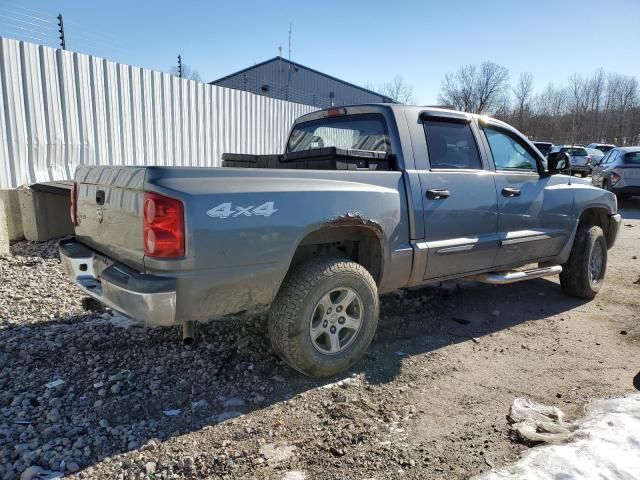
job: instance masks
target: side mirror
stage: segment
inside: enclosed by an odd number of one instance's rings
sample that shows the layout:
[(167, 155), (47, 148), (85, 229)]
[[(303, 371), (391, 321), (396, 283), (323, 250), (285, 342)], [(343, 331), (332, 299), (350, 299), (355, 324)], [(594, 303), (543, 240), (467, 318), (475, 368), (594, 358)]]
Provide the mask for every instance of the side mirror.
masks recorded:
[(571, 162), (570, 155), (565, 152), (554, 152), (549, 154), (547, 158), (548, 168), (548, 173), (551, 174), (565, 173), (569, 174), (571, 169)]

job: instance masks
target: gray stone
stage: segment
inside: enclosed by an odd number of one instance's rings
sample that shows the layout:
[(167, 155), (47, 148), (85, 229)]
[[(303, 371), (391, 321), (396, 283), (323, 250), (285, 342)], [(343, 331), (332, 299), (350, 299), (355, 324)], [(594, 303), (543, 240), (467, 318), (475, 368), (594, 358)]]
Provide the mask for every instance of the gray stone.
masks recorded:
[(144, 473), (148, 476), (152, 474), (155, 474), (156, 470), (156, 463), (152, 462), (149, 462), (144, 465)]
[[(6, 230), (9, 241), (19, 241), (24, 239), (24, 234), (22, 225), (22, 221), (19, 198), (17, 189), (0, 189), (0, 219), (4, 216), (6, 224)], [(0, 222), (0, 236), (2, 236), (2, 231), (5, 223)]]
[(69, 215), (70, 207), (70, 192), (64, 190), (59, 193), (40, 192), (27, 187), (18, 189), (19, 201), (24, 235), (27, 240), (40, 242), (72, 234), (74, 229)]
[(8, 231), (7, 220), (5, 210), (4, 200), (0, 197), (0, 258), (10, 255), (9, 235)]

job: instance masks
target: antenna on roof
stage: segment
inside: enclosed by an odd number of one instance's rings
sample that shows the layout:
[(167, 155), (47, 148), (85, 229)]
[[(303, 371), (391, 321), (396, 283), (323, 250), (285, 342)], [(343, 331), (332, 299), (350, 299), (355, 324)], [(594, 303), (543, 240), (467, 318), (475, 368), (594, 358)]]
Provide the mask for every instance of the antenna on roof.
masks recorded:
[(278, 46), (278, 52), (279, 52), (278, 56), (281, 57), (282, 55), (282, 46), (280, 46), (282, 45)]

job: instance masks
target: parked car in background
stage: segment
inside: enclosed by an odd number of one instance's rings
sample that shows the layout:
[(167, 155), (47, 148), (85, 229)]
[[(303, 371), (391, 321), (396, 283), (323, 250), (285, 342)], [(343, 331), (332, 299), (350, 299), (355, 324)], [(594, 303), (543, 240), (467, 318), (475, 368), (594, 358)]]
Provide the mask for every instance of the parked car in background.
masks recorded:
[(611, 150), (607, 153), (598, 166), (593, 169), (592, 184), (614, 193), (621, 199), (628, 198), (632, 196), (640, 196), (640, 147), (619, 147)]
[(550, 153), (562, 152), (570, 154), (571, 160), (571, 167), (572, 173), (579, 173), (583, 178), (587, 176), (591, 173), (591, 162), (592, 160), (585, 148), (581, 146), (563, 145), (565, 146), (554, 146)]
[(601, 150), (593, 148), (585, 147), (585, 149), (590, 157), (591, 157), (591, 170), (601, 162), (605, 155)]
[(586, 146), (589, 148), (597, 149), (606, 154), (607, 152), (616, 147), (616, 146), (612, 144), (592, 143)]
[(550, 142), (540, 141), (533, 141), (534, 146), (546, 157), (551, 151), (554, 145)]

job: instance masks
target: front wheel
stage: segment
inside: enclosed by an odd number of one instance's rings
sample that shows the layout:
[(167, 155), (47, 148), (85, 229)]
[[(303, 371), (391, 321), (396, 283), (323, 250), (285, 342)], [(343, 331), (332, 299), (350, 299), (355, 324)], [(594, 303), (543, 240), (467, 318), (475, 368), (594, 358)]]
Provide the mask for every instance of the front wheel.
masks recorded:
[(586, 178), (588, 175), (588, 173), (586, 172), (581, 172), (580, 174), (582, 178)]
[(335, 375), (349, 368), (363, 356), (375, 334), (379, 311), (379, 302), (376, 284), (367, 270), (357, 263), (346, 259), (329, 257), (320, 257), (303, 263), (292, 270), (285, 280), (271, 307), (269, 319), (269, 335), (274, 350), (289, 366), (306, 375), (314, 377), (327, 377)]
[(579, 225), (569, 259), (563, 266), (563, 270), (560, 275), (560, 281), (563, 292), (572, 296), (588, 299), (594, 298), (600, 289), (606, 272), (607, 260), (607, 242), (601, 227), (588, 225)]

